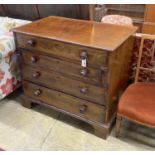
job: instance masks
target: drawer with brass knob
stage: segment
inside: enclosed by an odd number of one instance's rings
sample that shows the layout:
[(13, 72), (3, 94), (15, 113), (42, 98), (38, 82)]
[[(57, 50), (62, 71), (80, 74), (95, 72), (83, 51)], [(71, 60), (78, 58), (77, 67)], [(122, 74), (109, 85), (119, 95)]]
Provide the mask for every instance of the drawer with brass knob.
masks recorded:
[(79, 111), (82, 113), (85, 113), (87, 110), (88, 106), (86, 105), (80, 105)]
[(60, 42), (54, 41), (47, 39), (31, 36), (23, 34), (18, 34), (17, 37), (18, 47), (25, 49), (27, 49), (37, 51), (42, 51), (45, 53), (50, 54), (57, 57), (60, 57), (72, 60), (74, 62), (82, 64), (81, 63), (81, 59), (83, 59), (87, 57), (87, 62), (89, 66), (95, 66), (97, 67), (101, 65), (106, 66), (107, 66), (107, 54), (106, 50), (104, 53), (102, 50), (90, 48), (79, 46), (74, 45)]
[(38, 71), (34, 71), (32, 74), (32, 78), (36, 79), (40, 77), (41, 75), (42, 74)]
[(36, 40), (30, 39), (27, 41), (27, 45), (32, 47), (35, 46), (36, 42), (34, 41)]
[(37, 96), (41, 95), (41, 91), (42, 90), (38, 89), (34, 91), (34, 95)]
[(64, 92), (77, 97), (80, 98), (85, 99), (87, 100), (98, 104), (105, 105), (105, 101), (104, 99), (105, 95), (105, 91), (104, 88), (93, 85), (88, 84), (84, 82), (73, 79), (69, 79), (68, 77), (57, 72), (52, 71), (48, 71), (46, 68), (45, 70), (33, 67), (31, 68), (27, 65), (23, 65), (22, 69), (23, 71), (23, 79), (26, 80), (36, 83), (49, 88), (56, 89), (56, 90)]
[(37, 61), (37, 57), (35, 56), (31, 56), (30, 59), (31, 64), (32, 63), (36, 63)]
[(89, 74), (89, 70), (87, 68), (83, 68), (80, 70), (80, 74), (85, 77)]
[(86, 118), (84, 119), (92, 120), (98, 122), (104, 122), (105, 109), (104, 106), (99, 106), (101, 105), (94, 104), (85, 100), (80, 99), (73, 96), (68, 95), (61, 92), (46, 88), (47, 87), (42, 87), (38, 85), (37, 85), (27, 82), (24, 81), (23, 83), (24, 89), (24, 93), (29, 97), (37, 100), (42, 102), (46, 102), (48, 104), (53, 106), (67, 111), (68, 112), (73, 113), (80, 116)]
[(80, 92), (83, 94), (87, 94), (88, 92), (88, 87), (84, 86), (80, 88)]
[[(21, 55), (22, 57), (22, 63), (30, 65), (36, 67), (40, 67), (44, 69), (48, 69), (54, 71), (76, 78), (78, 80), (82, 80), (85, 82), (96, 85), (104, 85), (102, 84), (106, 81), (107, 75), (107, 67), (102, 67), (102, 70), (101, 67), (97, 69), (98, 68), (88, 67), (81, 67), (80, 64), (76, 64), (68, 61), (63, 61), (63, 60), (52, 57), (45, 55), (43, 55), (37, 52), (31, 52), (27, 50), (23, 50)], [(104, 72), (103, 73), (103, 68), (106, 71)]]

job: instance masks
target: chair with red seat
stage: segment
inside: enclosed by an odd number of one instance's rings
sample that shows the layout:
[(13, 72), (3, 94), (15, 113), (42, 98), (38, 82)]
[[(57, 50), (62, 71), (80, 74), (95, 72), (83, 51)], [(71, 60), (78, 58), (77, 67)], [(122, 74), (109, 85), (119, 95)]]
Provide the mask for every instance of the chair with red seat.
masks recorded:
[(149, 68), (142, 66), (141, 66), (143, 50), (144, 48), (144, 41), (147, 39), (154, 41), (153, 47), (152, 50), (152, 56), (151, 60), (153, 63), (154, 54), (155, 48), (154, 50), (155, 44), (155, 36), (151, 35), (143, 35), (141, 39), (141, 45), (140, 43), (139, 53), (136, 70), (135, 83), (131, 84), (125, 91), (121, 97), (118, 105), (116, 123), (116, 137), (118, 137), (120, 132), (121, 121), (122, 119), (126, 119), (131, 121), (148, 127), (155, 128), (155, 83), (153, 82), (138, 82), (139, 76), (140, 71), (144, 71), (153, 72), (155, 73), (155, 67)]

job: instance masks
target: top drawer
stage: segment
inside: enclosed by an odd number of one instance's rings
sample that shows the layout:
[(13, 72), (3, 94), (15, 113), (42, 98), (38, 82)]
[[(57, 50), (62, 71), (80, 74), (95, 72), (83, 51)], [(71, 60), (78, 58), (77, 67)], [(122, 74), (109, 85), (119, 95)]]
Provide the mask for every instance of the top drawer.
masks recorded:
[(31, 36), (23, 34), (18, 34), (17, 32), (16, 37), (17, 45), (18, 47), (27, 49), (34, 50), (42, 51), (44, 52), (52, 55), (58, 57), (66, 58), (75, 63), (81, 63), (81, 56), (83, 56), (83, 52), (86, 57), (88, 66), (92, 66), (91, 65), (99, 67), (100, 66), (107, 66), (107, 52), (105, 51), (95, 49), (79, 46), (61, 42), (48, 39)]

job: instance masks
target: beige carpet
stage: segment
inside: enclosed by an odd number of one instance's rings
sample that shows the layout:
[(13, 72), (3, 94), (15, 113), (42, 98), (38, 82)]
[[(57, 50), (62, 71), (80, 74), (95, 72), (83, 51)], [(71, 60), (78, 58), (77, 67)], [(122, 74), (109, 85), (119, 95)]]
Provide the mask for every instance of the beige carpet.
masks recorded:
[(140, 126), (124, 121), (122, 125), (121, 136), (118, 140), (114, 135), (114, 129), (106, 141), (92, 134), (93, 129), (90, 126), (83, 122), (68, 116), (49, 109), (42, 106), (37, 106), (33, 109), (29, 109), (22, 107), (19, 97), (20, 94), (19, 91), (14, 93), (12, 96), (0, 101), (0, 147), (6, 150), (93, 150), (141, 150), (155, 150), (155, 130)]

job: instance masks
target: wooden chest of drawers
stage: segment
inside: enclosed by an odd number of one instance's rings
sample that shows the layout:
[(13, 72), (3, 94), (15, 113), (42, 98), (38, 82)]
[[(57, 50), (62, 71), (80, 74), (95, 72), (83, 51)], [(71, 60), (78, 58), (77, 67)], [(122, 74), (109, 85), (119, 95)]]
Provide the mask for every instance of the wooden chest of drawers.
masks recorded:
[(133, 42), (132, 34), (136, 31), (136, 27), (126, 27), (107, 24), (103, 24), (94, 22), (77, 20), (51, 16), (15, 29), (13, 29), (17, 48), (21, 55), (24, 96), (23, 105), (30, 108), (32, 102), (45, 105), (49, 107), (65, 113), (89, 123), (94, 127), (95, 134), (100, 137), (106, 138), (109, 132), (115, 116), (117, 101), (118, 97), (127, 85), (128, 77), (128, 71)]

